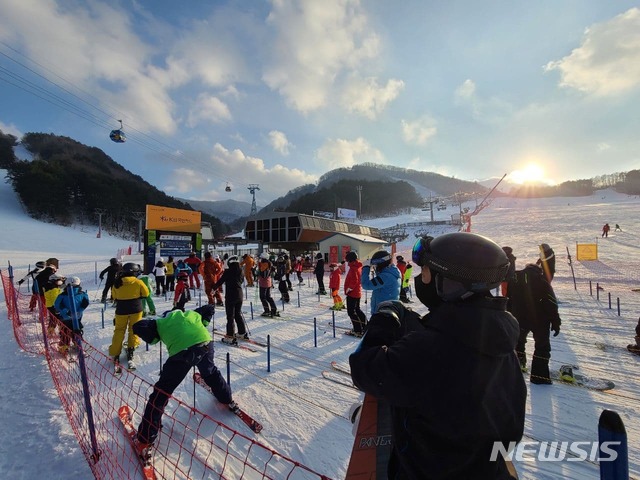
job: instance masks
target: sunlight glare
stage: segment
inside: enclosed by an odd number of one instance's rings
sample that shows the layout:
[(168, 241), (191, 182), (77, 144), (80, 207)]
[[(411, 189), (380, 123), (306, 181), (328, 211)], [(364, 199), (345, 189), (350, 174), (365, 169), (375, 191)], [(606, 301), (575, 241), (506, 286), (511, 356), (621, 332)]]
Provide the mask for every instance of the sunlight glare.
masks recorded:
[(511, 181), (517, 184), (532, 183), (542, 183), (544, 180), (544, 171), (538, 164), (530, 163), (524, 168), (520, 170), (514, 170), (510, 175)]

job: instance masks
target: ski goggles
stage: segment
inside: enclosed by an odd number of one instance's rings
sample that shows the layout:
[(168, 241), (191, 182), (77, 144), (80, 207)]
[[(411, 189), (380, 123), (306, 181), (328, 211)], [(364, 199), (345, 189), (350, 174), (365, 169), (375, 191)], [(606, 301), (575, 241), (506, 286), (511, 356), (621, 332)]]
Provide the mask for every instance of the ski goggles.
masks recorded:
[(391, 261), (391, 255), (384, 255), (384, 256), (370, 260), (370, 264), (374, 266), (379, 265), (388, 261)]
[(421, 267), (426, 264), (426, 256), (430, 251), (430, 244), (434, 237), (427, 236), (425, 237), (418, 238), (413, 247), (412, 252), (412, 259), (414, 263)]

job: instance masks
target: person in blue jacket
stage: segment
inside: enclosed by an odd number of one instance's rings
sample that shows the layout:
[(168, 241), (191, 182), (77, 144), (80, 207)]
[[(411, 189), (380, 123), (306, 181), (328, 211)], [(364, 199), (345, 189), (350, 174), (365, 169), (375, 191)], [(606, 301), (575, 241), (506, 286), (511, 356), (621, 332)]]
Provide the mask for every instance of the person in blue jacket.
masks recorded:
[[(81, 289), (81, 279), (74, 276), (69, 279), (67, 285), (57, 297), (54, 303), (54, 308), (59, 314), (62, 322), (65, 328), (60, 328), (60, 340), (58, 349), (60, 353), (64, 355), (68, 352), (71, 341), (71, 332), (82, 336), (83, 332), (83, 328), (82, 319), (84, 310), (89, 306), (90, 301), (87, 293)], [(78, 328), (74, 328), (73, 319), (74, 313), (76, 316)], [(68, 293), (71, 285), (71, 295)]]
[(150, 458), (152, 445), (156, 440), (165, 408), (171, 395), (194, 366), (198, 368), (203, 380), (211, 389), (213, 394), (220, 403), (227, 405), (232, 410), (237, 408), (232, 396), (232, 391), (214, 362), (214, 348), (211, 334), (206, 328), (215, 314), (215, 306), (207, 304), (194, 310), (185, 311), (177, 310), (170, 311), (163, 317), (151, 320), (144, 319), (135, 323), (133, 327), (134, 333), (151, 345), (160, 342), (165, 344), (169, 353), (169, 357), (164, 364), (159, 379), (155, 384), (146, 406), (137, 434), (136, 448), (141, 458)]
[[(402, 280), (400, 271), (394, 263), (393, 265), (391, 256), (386, 250), (381, 250), (374, 253), (369, 261), (363, 266), (361, 280), (362, 288), (366, 290), (372, 291), (371, 298), (371, 314), (376, 313), (381, 302), (389, 300), (399, 300)], [(375, 268), (373, 278), (371, 275), (371, 267)]]
[(389, 479), (424, 479), (431, 478), (501, 480), (512, 479), (505, 460), (499, 452), (491, 458), (497, 443), (506, 448), (512, 442), (519, 442), (523, 436), (527, 390), (515, 350), (519, 333), (518, 321), (506, 310), (507, 298), (493, 296), (491, 292), (504, 280), (510, 262), (501, 247), (487, 238), (472, 233), (454, 232), (431, 239), (420, 238), (414, 247), (412, 259), (421, 269), (421, 283), (434, 286), (441, 303), (432, 302), (428, 293), (430, 313), (422, 317), (399, 301), (382, 302), (370, 320), (365, 334), (357, 349), (349, 358), (353, 383), (361, 390), (387, 403), (392, 427), (392, 450), (386, 473)]

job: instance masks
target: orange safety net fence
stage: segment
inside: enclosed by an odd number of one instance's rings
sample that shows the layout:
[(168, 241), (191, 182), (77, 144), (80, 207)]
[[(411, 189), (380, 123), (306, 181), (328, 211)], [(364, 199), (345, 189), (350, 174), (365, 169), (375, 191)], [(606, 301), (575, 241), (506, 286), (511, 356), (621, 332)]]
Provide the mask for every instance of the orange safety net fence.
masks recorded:
[[(29, 308), (30, 294), (22, 294), (15, 289), (10, 277), (0, 270), (8, 313), (17, 343), (24, 351), (45, 356), (56, 389), (73, 431), (95, 477), (117, 479), (142, 478), (141, 466), (127, 438), (117, 414), (119, 406), (127, 404), (133, 410), (137, 427), (153, 384), (125, 368), (120, 376), (114, 375), (111, 359), (84, 340), (77, 337), (78, 355), (63, 356), (58, 351), (59, 334), (65, 326), (59, 322), (54, 332), (47, 332), (48, 311), (39, 300), (32, 312)], [(204, 413), (172, 396), (162, 419), (162, 427), (155, 444), (154, 463), (157, 479), (290, 479), (295, 480), (328, 478), (215, 420)]]

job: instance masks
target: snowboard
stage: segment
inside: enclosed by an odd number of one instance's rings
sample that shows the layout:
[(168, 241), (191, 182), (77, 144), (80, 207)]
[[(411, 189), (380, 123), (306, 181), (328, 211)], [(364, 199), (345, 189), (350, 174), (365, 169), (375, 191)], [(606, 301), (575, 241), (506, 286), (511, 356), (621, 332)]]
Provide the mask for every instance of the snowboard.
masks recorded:
[(566, 365), (563, 365), (560, 369), (551, 372), (551, 378), (564, 384), (573, 385), (594, 390), (603, 391), (610, 390), (616, 387), (615, 386), (614, 382), (606, 379), (588, 376), (575, 372), (580, 368), (573, 365), (569, 365), (574, 371), (575, 382), (571, 382), (565, 381), (560, 378), (560, 370)]
[(387, 468), (392, 448), (392, 427), (390, 410), (388, 405), (385, 401), (377, 399), (369, 394), (365, 394), (349, 463), (345, 480), (368, 480), (387, 479)]
[[(629, 476), (628, 451), (627, 436), (623, 422), (619, 415), (615, 412), (606, 409), (600, 414), (598, 425), (598, 435), (601, 448), (600, 455), (605, 456), (608, 452), (615, 452), (616, 456), (615, 460), (609, 461), (600, 461), (600, 480), (628, 480)], [(611, 444), (607, 446), (607, 452), (602, 451), (602, 444), (605, 442), (619, 442), (619, 444)], [(608, 458), (614, 456), (609, 453)]]

